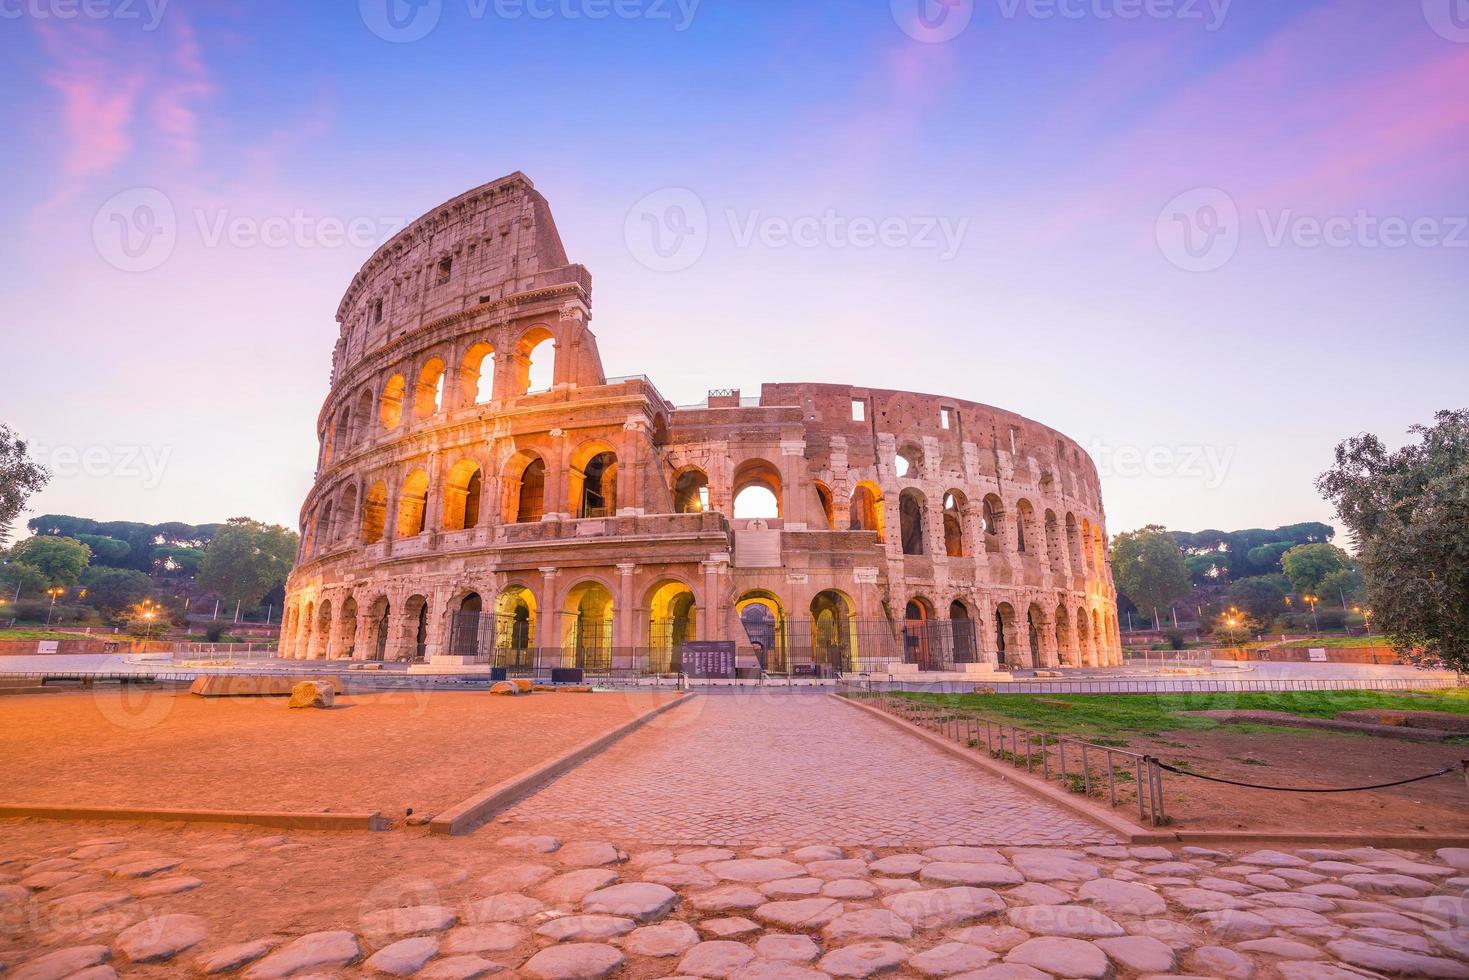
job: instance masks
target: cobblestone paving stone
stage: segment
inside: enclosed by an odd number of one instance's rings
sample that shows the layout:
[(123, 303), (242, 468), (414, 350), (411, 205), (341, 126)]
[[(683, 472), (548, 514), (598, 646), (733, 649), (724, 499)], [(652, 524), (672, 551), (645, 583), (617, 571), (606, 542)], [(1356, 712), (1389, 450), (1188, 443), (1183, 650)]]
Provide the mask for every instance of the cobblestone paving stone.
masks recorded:
[[(674, 976), (782, 978), (955, 976), (962, 979), (1227, 977), (1242, 980), (1348, 980), (1365, 977), (1469, 978), (1469, 849), (1416, 852), (1366, 847), (1278, 849), (1096, 846), (1064, 848), (924, 849), (790, 847), (642, 849), (618, 840), (559, 839), (529, 856), (523, 834), (492, 826), (468, 838), (430, 838), (419, 830), (381, 835), (7, 821), (0, 842), (0, 974), (15, 980), (68, 977), (285, 976), (550, 977), (638, 980)], [(597, 894), (543, 902), (509, 887), (534, 894), (558, 864), (557, 852), (606, 845), (627, 847), (610, 866), (618, 901), (639, 899), (640, 923), (594, 911), (608, 901)], [(746, 908), (771, 884), (834, 874), (874, 884), (872, 894), (847, 900), (767, 898), (743, 915), (700, 896), (719, 890)], [(933, 887), (922, 880), (921, 868), (968, 857), (1016, 870), (1024, 884)], [(116, 869), (165, 854), (204, 882), (198, 889), (158, 896)], [(699, 868), (731, 884), (674, 886), (674, 898), (641, 883), (670, 863)], [(60, 862), (77, 876), (57, 883), (28, 872)], [(493, 896), (506, 921), (486, 922), (480, 913)], [(119, 849), (97, 858), (96, 839)]]
[(729, 845), (832, 843), (885, 847), (961, 844), (1068, 845), (1113, 842), (1110, 833), (824, 696), (702, 696), (629, 737), (506, 812), (503, 822), (647, 843)]

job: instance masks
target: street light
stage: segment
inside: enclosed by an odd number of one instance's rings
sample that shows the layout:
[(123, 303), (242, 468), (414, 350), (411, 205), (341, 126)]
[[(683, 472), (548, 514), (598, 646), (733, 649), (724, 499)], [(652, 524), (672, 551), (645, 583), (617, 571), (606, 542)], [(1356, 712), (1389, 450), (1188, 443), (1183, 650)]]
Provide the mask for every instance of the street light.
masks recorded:
[(1316, 607), (1320, 600), (1318, 596), (1306, 594), (1300, 598), (1311, 606), (1313, 617), (1313, 627), (1315, 632), (1319, 634), (1319, 621), (1316, 614)]
[(65, 593), (65, 589), (60, 587), (53, 587), (47, 590), (47, 594), (51, 597), (46, 624), (47, 628), (51, 625), (55, 605), (57, 598)]

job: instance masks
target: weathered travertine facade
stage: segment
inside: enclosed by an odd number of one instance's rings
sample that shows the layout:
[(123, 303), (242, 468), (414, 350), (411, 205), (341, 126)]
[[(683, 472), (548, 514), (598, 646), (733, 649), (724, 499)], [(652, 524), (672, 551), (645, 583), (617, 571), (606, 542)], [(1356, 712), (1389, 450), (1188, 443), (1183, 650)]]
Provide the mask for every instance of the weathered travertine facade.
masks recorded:
[[(567, 259), (546, 202), (518, 172), (463, 194), (428, 213), (387, 243), (361, 269), (342, 300), (330, 392), (319, 416), (321, 454), (316, 482), (302, 507), (300, 560), (290, 579), (282, 648), (286, 656), (581, 666), (662, 671), (678, 665), (681, 642), (735, 639), (746, 663), (799, 672), (879, 668), (900, 671), (1116, 663), (1120, 650), (1097, 472), (1085, 451), (1060, 433), (1009, 412), (960, 399), (834, 384), (766, 384), (757, 400), (718, 390), (697, 407), (674, 407), (646, 377), (606, 378), (590, 328), (591, 275)], [(533, 391), (533, 380), (554, 356), (548, 387)], [(748, 516), (761, 497), (774, 516)]]

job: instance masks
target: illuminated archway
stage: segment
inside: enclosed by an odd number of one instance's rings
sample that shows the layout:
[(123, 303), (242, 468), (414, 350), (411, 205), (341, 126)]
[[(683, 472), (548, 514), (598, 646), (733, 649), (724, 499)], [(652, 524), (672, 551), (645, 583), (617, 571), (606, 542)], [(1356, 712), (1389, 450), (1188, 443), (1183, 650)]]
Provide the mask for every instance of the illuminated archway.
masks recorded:
[(649, 592), (646, 604), (649, 611), (647, 643), (650, 651), (650, 669), (658, 673), (666, 673), (681, 669), (680, 657), (683, 644), (695, 640), (697, 635), (697, 611), (694, 593), (687, 584), (676, 580), (666, 580), (655, 585)]
[(422, 470), (413, 470), (404, 481), (400, 490), (398, 522), (398, 538), (414, 537), (423, 533), (425, 529), (428, 493), (428, 475)]
[(537, 608), (535, 596), (530, 589), (520, 585), (510, 585), (501, 591), (495, 601), (495, 665), (500, 666), (528, 666), (536, 643), (537, 631)]
[(562, 647), (571, 656), (573, 665), (584, 669), (605, 670), (610, 668), (614, 633), (614, 603), (610, 590), (598, 581), (586, 581), (572, 588), (568, 595), (564, 609), (565, 624)]
[(854, 605), (846, 594), (838, 590), (825, 590), (814, 596), (811, 605), (811, 659), (825, 674), (856, 670), (859, 654)]
[(478, 462), (463, 458), (450, 469), (444, 488), (443, 529), (450, 531), (472, 529), (478, 525), (483, 487), (482, 472)]
[(733, 515), (736, 519), (751, 518), (777, 518), (783, 516), (783, 486), (778, 466), (759, 458), (744, 461), (736, 469), (732, 486), (733, 500)]
[(744, 593), (736, 602), (735, 607), (747, 640), (764, 669), (774, 672), (785, 672), (788, 668), (786, 636), (786, 617), (782, 603), (774, 594), (763, 590)]

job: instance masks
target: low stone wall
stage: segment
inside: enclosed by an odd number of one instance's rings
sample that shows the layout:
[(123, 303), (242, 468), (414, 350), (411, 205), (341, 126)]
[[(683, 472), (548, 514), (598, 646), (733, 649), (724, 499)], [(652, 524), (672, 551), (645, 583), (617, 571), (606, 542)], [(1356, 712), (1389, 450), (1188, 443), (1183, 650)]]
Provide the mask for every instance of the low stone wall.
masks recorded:
[[(74, 639), (56, 640), (56, 649), (46, 651), (58, 655), (160, 652), (169, 652), (173, 645), (169, 642), (132, 640), (112, 640), (101, 638), (78, 637)], [(46, 641), (0, 639), (0, 656), (34, 656), (41, 653), (40, 644)]]
[[(1396, 664), (1405, 663), (1392, 648), (1385, 646), (1342, 648), (1325, 647), (1326, 662), (1333, 663), (1383, 664)], [(1215, 659), (1284, 662), (1312, 662), (1308, 647), (1270, 647), (1255, 650), (1221, 649), (1215, 655)]]

